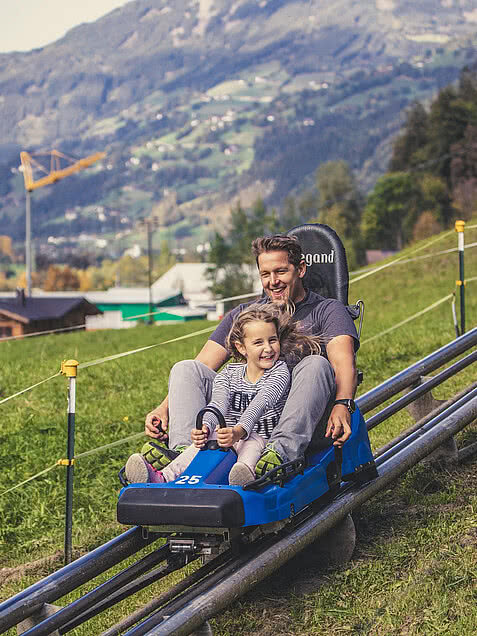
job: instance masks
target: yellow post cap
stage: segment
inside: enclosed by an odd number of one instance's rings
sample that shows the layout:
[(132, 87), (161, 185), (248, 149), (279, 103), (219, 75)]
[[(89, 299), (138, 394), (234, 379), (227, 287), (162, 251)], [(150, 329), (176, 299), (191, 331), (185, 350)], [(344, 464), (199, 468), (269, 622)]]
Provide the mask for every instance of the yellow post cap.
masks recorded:
[(77, 377), (77, 368), (79, 364), (77, 360), (71, 359), (69, 360), (63, 360), (61, 364), (60, 372), (67, 377)]
[(455, 231), (458, 232), (464, 232), (465, 221), (461, 220), (456, 220), (455, 223)]

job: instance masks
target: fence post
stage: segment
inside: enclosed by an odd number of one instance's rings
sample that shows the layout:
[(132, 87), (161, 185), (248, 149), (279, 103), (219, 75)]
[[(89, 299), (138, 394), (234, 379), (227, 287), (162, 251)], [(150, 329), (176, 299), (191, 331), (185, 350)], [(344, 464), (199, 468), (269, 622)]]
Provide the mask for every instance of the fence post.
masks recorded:
[(65, 534), (64, 553), (65, 565), (69, 564), (72, 560), (72, 521), (73, 499), (74, 458), (75, 414), (76, 380), (78, 363), (76, 360), (69, 360), (61, 362), (61, 373), (67, 377), (69, 382), (68, 387), (68, 428), (67, 451), (67, 458), (64, 460), (59, 460), (61, 464), (66, 466), (67, 470), (66, 481), (66, 499), (65, 522)]
[(460, 287), (460, 307), (461, 329), (461, 335), (465, 333), (465, 290), (464, 267), (464, 231), (465, 221), (461, 220), (457, 220), (455, 223), (455, 230), (458, 234), (459, 269), (459, 280), (456, 281), (456, 285)]

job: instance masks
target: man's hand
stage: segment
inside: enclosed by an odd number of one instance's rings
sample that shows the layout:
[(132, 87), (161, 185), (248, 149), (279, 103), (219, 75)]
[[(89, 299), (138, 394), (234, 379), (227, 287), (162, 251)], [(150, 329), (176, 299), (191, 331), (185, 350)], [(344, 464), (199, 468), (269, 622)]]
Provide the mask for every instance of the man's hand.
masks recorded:
[(198, 428), (193, 428), (191, 432), (191, 437), (192, 441), (197, 448), (203, 448), (207, 442), (210, 432), (208, 427), (204, 424), (201, 430), (197, 429)]
[(332, 410), (328, 422), (325, 437), (331, 437), (334, 441), (333, 446), (342, 447), (344, 443), (351, 435), (351, 416), (346, 406), (341, 404), (336, 404)]
[(163, 441), (168, 440), (168, 422), (169, 418), (168, 407), (168, 398), (166, 397), (164, 401), (154, 410), (147, 414), (145, 424), (145, 434), (151, 437)]
[(246, 432), (240, 425), (236, 425), (236, 426), (217, 429), (217, 440), (220, 447), (228, 448), (241, 439), (245, 436)]

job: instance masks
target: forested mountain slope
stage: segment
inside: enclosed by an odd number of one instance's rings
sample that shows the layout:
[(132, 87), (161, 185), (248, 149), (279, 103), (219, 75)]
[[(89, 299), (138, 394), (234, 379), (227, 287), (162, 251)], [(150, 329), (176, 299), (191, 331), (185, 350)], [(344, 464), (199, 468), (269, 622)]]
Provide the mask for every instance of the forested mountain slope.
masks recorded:
[(57, 148), (77, 156), (106, 149), (107, 160), (90, 171), (34, 193), (38, 236), (75, 235), (82, 231), (109, 232), (132, 226), (137, 218), (153, 212), (170, 230), (169, 236), (179, 241), (206, 236), (238, 196), (246, 206), (258, 195), (279, 206), (286, 195), (309, 185), (319, 163), (333, 159), (347, 159), (365, 190), (385, 171), (390, 154), (390, 142), (402, 123), (403, 109), (415, 99), (425, 99), (456, 78), (461, 68), (475, 60), (473, 41), (477, 17), (474, 1), (428, 0), (417, 3), (403, 0), (378, 0), (374, 2), (305, 0), (136, 0), (92, 23), (81, 25), (53, 44), (30, 52), (0, 55), (0, 222), (16, 240), (23, 235), (23, 182), (17, 170), (19, 149)]

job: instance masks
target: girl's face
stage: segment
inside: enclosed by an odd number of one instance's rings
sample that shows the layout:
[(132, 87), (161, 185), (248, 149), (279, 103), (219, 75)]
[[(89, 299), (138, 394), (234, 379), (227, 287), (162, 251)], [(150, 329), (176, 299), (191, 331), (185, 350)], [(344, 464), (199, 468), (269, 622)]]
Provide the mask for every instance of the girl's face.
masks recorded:
[(265, 370), (270, 369), (278, 359), (280, 354), (280, 344), (275, 325), (273, 322), (269, 323), (257, 320), (247, 324), (244, 329), (244, 339), (242, 343), (238, 342), (236, 344), (237, 350), (246, 358), (248, 373), (254, 376), (261, 376)]

